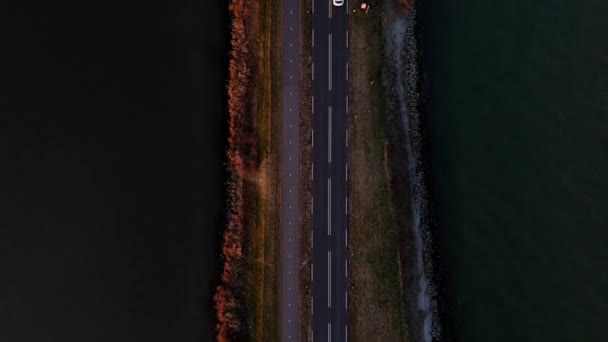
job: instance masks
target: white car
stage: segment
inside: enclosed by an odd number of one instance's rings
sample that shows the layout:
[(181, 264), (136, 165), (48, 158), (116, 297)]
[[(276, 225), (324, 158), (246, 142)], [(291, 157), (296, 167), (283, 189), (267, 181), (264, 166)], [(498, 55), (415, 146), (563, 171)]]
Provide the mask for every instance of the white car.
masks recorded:
[(343, 5), (345, 0), (333, 0), (333, 5), (339, 7)]

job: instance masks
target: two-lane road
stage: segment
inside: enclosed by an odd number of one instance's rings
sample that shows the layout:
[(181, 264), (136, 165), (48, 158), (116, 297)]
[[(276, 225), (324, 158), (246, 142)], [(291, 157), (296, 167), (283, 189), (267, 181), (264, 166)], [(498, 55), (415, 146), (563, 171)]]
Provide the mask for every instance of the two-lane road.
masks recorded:
[(313, 219), (312, 246), (313, 252), (312, 279), (312, 295), (313, 341), (347, 341), (347, 272), (348, 268), (347, 247), (347, 125), (348, 99), (347, 95), (348, 19), (348, 4), (338, 7), (332, 5), (332, 0), (313, 0), (312, 17), (313, 69), (313, 117), (312, 121), (313, 135), (313, 180), (312, 185)]

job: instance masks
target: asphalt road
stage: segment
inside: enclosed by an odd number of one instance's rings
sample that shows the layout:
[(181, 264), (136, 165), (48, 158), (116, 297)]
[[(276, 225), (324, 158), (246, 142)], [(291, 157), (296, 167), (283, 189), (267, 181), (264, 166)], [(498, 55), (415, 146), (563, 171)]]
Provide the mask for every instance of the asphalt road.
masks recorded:
[(331, 0), (313, 0), (312, 16), (313, 64), (313, 118), (312, 122), (313, 134), (313, 235), (312, 240), (313, 256), (312, 279), (312, 325), (313, 341), (347, 341), (347, 335), (347, 243), (347, 139), (348, 89), (347, 84), (348, 30), (348, 1), (341, 7), (334, 7)]
[(299, 248), (299, 146), (299, 118), (300, 32), (300, 7), (299, 0), (285, 0), (283, 4), (282, 55), (282, 145), (281, 160), (282, 192), (281, 225), (281, 266), (280, 275), (281, 279), (280, 292), (281, 341), (299, 341), (299, 263), (300, 259)]

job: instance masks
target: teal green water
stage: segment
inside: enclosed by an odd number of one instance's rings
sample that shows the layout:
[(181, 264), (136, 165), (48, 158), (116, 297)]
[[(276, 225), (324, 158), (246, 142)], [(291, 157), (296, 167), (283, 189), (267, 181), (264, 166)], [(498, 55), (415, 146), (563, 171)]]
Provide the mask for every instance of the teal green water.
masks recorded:
[(431, 48), (427, 54), (433, 81), (432, 108), (429, 114), (430, 140), (434, 193), (437, 205), (442, 261), (446, 270), (449, 328), (457, 341), (608, 341), (608, 1), (518, 0), (509, 1), (485, 0), (434, 0), (427, 4), (427, 42)]

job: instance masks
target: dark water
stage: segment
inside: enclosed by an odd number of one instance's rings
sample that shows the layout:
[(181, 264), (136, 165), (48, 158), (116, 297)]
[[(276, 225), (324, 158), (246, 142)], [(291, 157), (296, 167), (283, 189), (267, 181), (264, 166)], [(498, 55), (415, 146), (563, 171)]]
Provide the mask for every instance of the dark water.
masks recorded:
[(425, 0), (427, 59), (433, 82), (430, 128), (433, 180), (439, 218), (442, 264), (446, 270), (448, 310), (451, 330), (456, 341), (606, 341), (606, 322), (608, 315), (608, 96), (608, 2), (599, 0), (570, 1), (558, 0), (515, 1), (451, 0)]
[(227, 41), (226, 4), (222, 1), (144, 1), (55, 2), (25, 3), (3, 4), (0, 28), (0, 328), (0, 341), (206, 341), (212, 336), (213, 316), (211, 298), (218, 273), (219, 230), (223, 217), (223, 168), (225, 132), (224, 90)]

